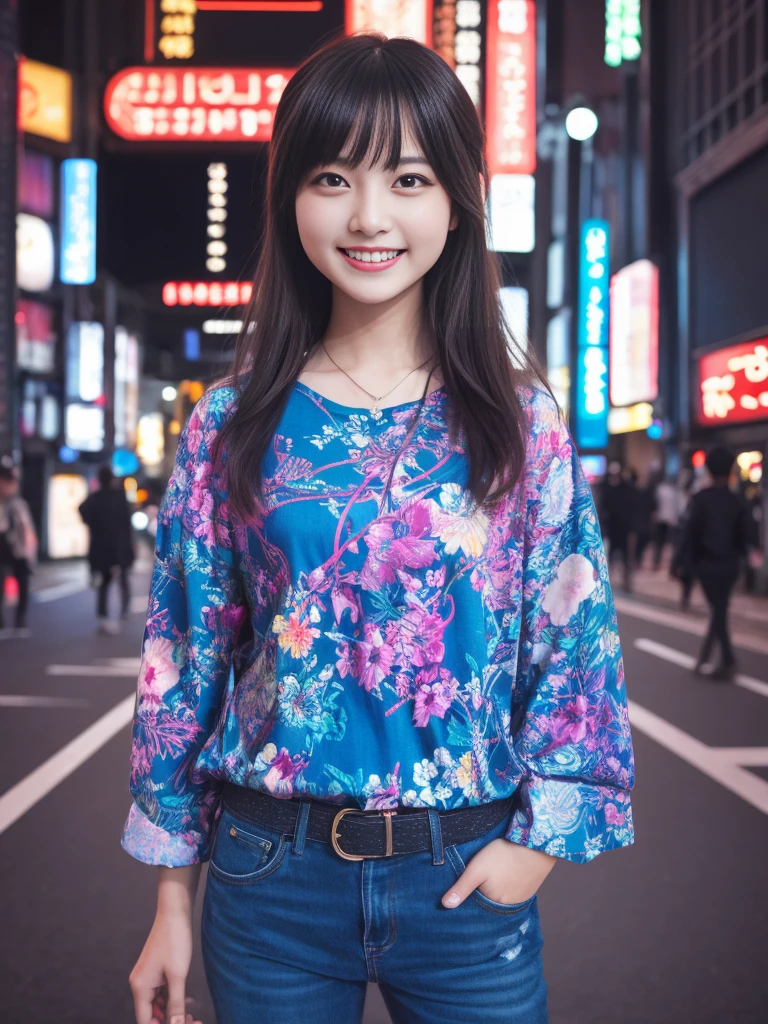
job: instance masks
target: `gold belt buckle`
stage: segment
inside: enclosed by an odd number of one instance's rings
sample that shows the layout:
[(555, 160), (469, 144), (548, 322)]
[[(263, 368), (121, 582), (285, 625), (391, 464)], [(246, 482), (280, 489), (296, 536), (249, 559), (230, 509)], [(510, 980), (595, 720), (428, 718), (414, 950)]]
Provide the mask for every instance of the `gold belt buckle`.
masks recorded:
[(338, 844), (339, 834), (336, 827), (346, 813), (362, 813), (356, 808), (344, 808), (336, 814), (332, 825), (331, 840), (334, 849), (341, 858), (351, 861), (356, 861), (393, 856), (392, 826), (391, 819), (398, 812), (389, 810), (382, 811), (377, 813), (384, 816), (386, 836), (386, 853), (381, 855), (352, 855), (343, 851)]

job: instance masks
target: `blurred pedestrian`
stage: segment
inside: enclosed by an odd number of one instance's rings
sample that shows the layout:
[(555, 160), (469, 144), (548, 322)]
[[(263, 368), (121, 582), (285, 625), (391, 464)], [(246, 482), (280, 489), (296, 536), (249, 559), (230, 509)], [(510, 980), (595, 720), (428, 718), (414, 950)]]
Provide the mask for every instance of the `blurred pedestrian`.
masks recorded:
[(655, 480), (651, 472), (643, 484), (638, 483), (638, 475), (635, 470), (629, 469), (628, 474), (631, 485), (636, 489), (634, 525), (635, 538), (633, 559), (635, 567), (642, 568), (644, 554), (653, 537), (654, 519), (657, 505)]
[(654, 541), (653, 568), (658, 571), (661, 565), (665, 548), (674, 538), (679, 522), (680, 512), (678, 490), (671, 475), (667, 474), (660, 479), (656, 485), (655, 492), (656, 508), (654, 518)]
[(155, 559), (133, 721), (129, 810), (122, 845), (135, 858), (160, 867), (156, 917), (130, 979), (138, 1021), (147, 1024), (160, 982), (170, 977), (166, 1018), (183, 1017), (201, 862), (209, 861), (202, 916), (202, 956), (218, 1022), (362, 1020), (361, 919), (366, 914), (371, 950), (387, 950), (380, 984), (396, 1021), (548, 1021), (537, 891), (558, 859), (581, 863), (634, 841), (629, 793), (634, 774), (621, 648), (594, 504), (576, 446), (541, 369), (522, 348), (510, 359), (508, 330), (498, 296), (498, 265), (486, 245), (484, 136), (474, 103), (440, 55), (413, 39), (356, 33), (316, 50), (290, 78), (277, 107), (268, 157), (264, 244), (255, 271), (256, 285), (230, 373), (204, 393), (179, 436), (174, 468), (158, 513)]
[(689, 551), (683, 544), (694, 487), (698, 483), (692, 471), (681, 468), (676, 483), (678, 510), (678, 524), (674, 531), (673, 549), (669, 572), (670, 576), (678, 580), (681, 584), (680, 607), (681, 611), (688, 611), (695, 580)]
[(613, 566), (618, 556), (622, 562), (623, 576), (623, 588), (627, 593), (632, 591), (632, 569), (636, 522), (636, 512), (638, 501), (638, 490), (618, 461), (612, 461), (608, 466), (602, 492), (601, 505), (601, 518), (603, 529), (608, 541), (608, 563)]
[[(744, 498), (730, 489), (729, 483), (735, 457), (726, 447), (715, 447), (706, 456), (706, 467), (712, 480), (692, 497), (681, 543), (684, 562), (700, 582), (710, 608), (709, 626), (695, 668), (696, 673), (727, 681), (732, 678), (736, 663), (729, 634), (728, 611), (731, 595), (739, 575), (741, 559), (757, 548), (758, 540), (754, 522)], [(719, 662), (712, 668), (708, 663), (716, 643), (719, 648)]]
[(79, 513), (91, 532), (88, 558), (91, 571), (97, 575), (97, 615), (99, 630), (106, 633), (115, 633), (119, 631), (119, 623), (111, 620), (108, 614), (108, 601), (110, 586), (113, 581), (119, 581), (121, 601), (121, 621), (128, 619), (130, 608), (130, 594), (129, 571), (135, 560), (129, 507), (122, 482), (117, 487), (111, 467), (105, 465), (98, 470), (99, 489), (90, 494), (79, 506)]
[[(19, 482), (14, 469), (0, 465), (0, 638), (27, 637), (31, 635), (28, 623), (29, 583), (38, 552), (38, 540), (32, 516), (27, 502), (19, 493)], [(15, 578), (18, 589), (18, 597), (15, 612), (15, 628), (5, 628), (3, 614), (5, 584), (8, 577)]]

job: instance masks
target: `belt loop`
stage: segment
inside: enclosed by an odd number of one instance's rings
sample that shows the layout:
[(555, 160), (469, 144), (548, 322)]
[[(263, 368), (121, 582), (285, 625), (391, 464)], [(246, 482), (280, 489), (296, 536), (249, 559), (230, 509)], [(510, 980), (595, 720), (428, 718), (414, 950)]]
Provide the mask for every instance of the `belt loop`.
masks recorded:
[(292, 846), (292, 853), (298, 855), (303, 855), (311, 803), (309, 799), (305, 799), (300, 802), (295, 829), (295, 834)]
[(443, 842), (441, 825), (438, 811), (433, 808), (428, 808), (429, 825), (431, 834), (433, 855), (433, 865), (442, 865), (444, 861)]

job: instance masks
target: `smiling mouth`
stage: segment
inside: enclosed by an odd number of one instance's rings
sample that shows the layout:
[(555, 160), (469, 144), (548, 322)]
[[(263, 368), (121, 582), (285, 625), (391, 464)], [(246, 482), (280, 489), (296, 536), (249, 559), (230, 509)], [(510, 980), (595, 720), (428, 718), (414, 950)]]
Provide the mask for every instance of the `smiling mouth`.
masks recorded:
[(359, 263), (371, 265), (391, 264), (407, 250), (401, 249), (379, 250), (375, 251), (347, 249), (339, 247), (338, 251), (345, 255), (348, 259)]

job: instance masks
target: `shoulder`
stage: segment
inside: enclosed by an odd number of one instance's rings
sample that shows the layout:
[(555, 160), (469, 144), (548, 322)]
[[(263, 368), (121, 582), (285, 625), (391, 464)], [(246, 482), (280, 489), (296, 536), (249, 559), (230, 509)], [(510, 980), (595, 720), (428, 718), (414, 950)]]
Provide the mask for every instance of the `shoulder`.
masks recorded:
[(196, 403), (189, 418), (188, 426), (190, 431), (202, 431), (207, 435), (218, 432), (229, 418), (234, 414), (239, 396), (237, 389), (233, 386), (225, 384), (215, 384), (208, 388), (201, 398)]
[(572, 443), (569, 430), (561, 409), (551, 394), (543, 388), (530, 385), (519, 385), (516, 389), (517, 398), (523, 412), (527, 431), (526, 452), (526, 465), (539, 467), (556, 457), (565, 458)]

